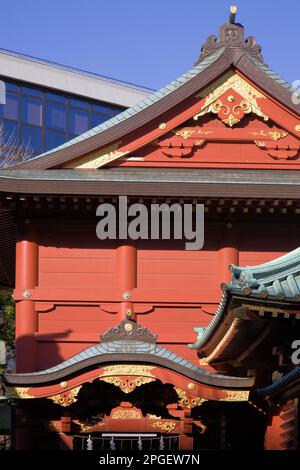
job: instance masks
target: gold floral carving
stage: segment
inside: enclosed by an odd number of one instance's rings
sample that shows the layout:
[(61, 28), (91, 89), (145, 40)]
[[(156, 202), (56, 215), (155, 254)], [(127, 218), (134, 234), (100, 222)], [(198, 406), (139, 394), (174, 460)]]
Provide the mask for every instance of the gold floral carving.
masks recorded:
[(116, 376), (120, 375), (137, 376), (143, 376), (155, 378), (155, 376), (150, 372), (155, 368), (154, 366), (142, 365), (118, 364), (120, 365), (116, 365), (104, 367), (104, 372), (105, 373), (101, 374), (100, 378), (107, 376)]
[(155, 378), (147, 377), (137, 377), (133, 379), (129, 378), (130, 379), (126, 378), (125, 379), (115, 376), (111, 377), (101, 377), (101, 380), (114, 385), (120, 388), (123, 392), (127, 394), (132, 392), (135, 388), (148, 383), (152, 382), (156, 380)]
[(175, 390), (179, 398), (178, 403), (181, 406), (189, 408), (194, 408), (194, 407), (202, 405), (207, 400), (198, 396), (194, 397), (187, 396), (187, 392), (181, 388), (175, 387)]
[(18, 398), (23, 399), (36, 398), (28, 393), (29, 388), (27, 387), (10, 387), (6, 389), (6, 397), (9, 398), (13, 398), (17, 399)]
[(249, 391), (244, 391), (238, 390), (236, 391), (226, 391), (227, 397), (222, 399), (221, 401), (248, 401), (249, 397)]
[(261, 137), (266, 137), (274, 141), (277, 141), (286, 137), (287, 135), (288, 137), (288, 132), (281, 130), (262, 130), (259, 132), (251, 132), (251, 134)]
[(62, 394), (53, 395), (48, 397), (50, 399), (56, 404), (65, 407), (72, 405), (73, 403), (77, 401), (77, 396), (82, 386), (82, 385), (79, 386), (73, 389)]
[(165, 433), (169, 433), (175, 429), (177, 424), (177, 423), (171, 421), (169, 422), (168, 422), (159, 421), (152, 424), (152, 427), (157, 428), (162, 432)]
[(202, 129), (184, 128), (182, 129), (177, 129), (174, 131), (175, 135), (180, 136), (184, 139), (187, 139), (192, 137), (194, 138), (200, 136), (205, 136), (214, 132), (215, 131), (206, 131)]
[[(202, 116), (208, 113), (217, 114), (220, 119), (227, 125), (232, 127), (236, 124), (247, 114), (253, 113), (261, 117), (266, 121), (268, 120), (268, 116), (265, 115), (260, 108), (256, 100), (259, 98), (266, 98), (263, 94), (257, 90), (236, 73), (230, 72), (212, 86), (205, 89), (201, 95), (206, 98), (205, 102), (200, 111), (193, 118), (197, 120)], [(228, 92), (228, 90), (234, 90), (242, 99), (241, 101), (236, 103), (236, 98), (232, 95), (226, 97), (221, 96)]]
[(155, 368), (153, 366), (135, 365), (130, 365), (123, 364), (117, 365), (104, 367), (104, 372), (99, 378), (101, 380), (114, 385), (118, 387), (125, 393), (131, 393), (135, 388), (148, 383), (155, 381), (156, 377), (152, 375), (151, 370)]
[(148, 412), (147, 417), (149, 420), (157, 419), (161, 419), (161, 416), (158, 416), (154, 414), (149, 414)]
[(113, 161), (129, 153), (129, 151), (120, 151), (117, 149), (121, 146), (121, 141), (111, 146), (107, 147), (101, 151), (88, 156), (76, 161), (71, 164), (68, 164), (67, 168), (86, 169), (97, 169), (103, 166), (108, 163)]
[(114, 411), (111, 416), (112, 419), (129, 419), (127, 420), (136, 419), (141, 419), (142, 417), (140, 412), (136, 410), (119, 409)]

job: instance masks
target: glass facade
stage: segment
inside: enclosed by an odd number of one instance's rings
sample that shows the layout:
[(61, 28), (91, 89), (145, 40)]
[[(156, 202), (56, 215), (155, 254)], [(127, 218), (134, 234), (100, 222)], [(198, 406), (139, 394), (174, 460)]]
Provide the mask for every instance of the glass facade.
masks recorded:
[(0, 124), (3, 130), (3, 139), (13, 143), (13, 145), (22, 145), (33, 150), (34, 155), (46, 152), (109, 119), (125, 109), (102, 102), (83, 98), (70, 94), (57, 92), (44, 88), (10, 80), (0, 77), (6, 86), (6, 104), (0, 104)]

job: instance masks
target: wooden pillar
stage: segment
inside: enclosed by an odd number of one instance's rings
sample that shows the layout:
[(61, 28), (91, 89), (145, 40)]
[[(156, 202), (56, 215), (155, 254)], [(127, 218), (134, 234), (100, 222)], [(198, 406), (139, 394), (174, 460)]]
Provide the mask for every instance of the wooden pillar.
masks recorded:
[(18, 300), (16, 304), (16, 370), (18, 373), (36, 371), (36, 342), (33, 334), (38, 330), (38, 317), (35, 308), (35, 303), (31, 300), (32, 290), (38, 285), (38, 245), (35, 239), (31, 224), (23, 226), (18, 235), (18, 239), (16, 247), (16, 288), (22, 292), (22, 300)]
[(126, 242), (126, 244), (120, 245), (117, 249), (117, 280), (118, 286), (121, 290), (122, 300), (120, 304), (120, 313), (121, 319), (127, 318), (136, 319), (136, 316), (134, 312), (133, 304), (130, 300), (130, 297), (126, 299), (126, 293), (131, 294), (132, 290), (137, 287), (137, 250), (135, 246)]
[(229, 265), (232, 264), (239, 265), (239, 252), (237, 246), (237, 238), (235, 228), (231, 224), (227, 224), (224, 228), (224, 230), (222, 233), (222, 238), (220, 241), (218, 256), (218, 260), (219, 282), (220, 284), (229, 282), (231, 279), (231, 273), (229, 269)]
[(60, 432), (59, 435), (59, 449), (62, 450), (72, 450), (73, 448), (73, 437), (74, 436)]
[(284, 406), (275, 408), (269, 417), (269, 421), (265, 435), (265, 450), (295, 450), (297, 446), (298, 411), (298, 399), (288, 401)]
[(193, 419), (191, 416), (191, 410), (185, 407), (184, 411), (184, 415), (181, 419), (181, 431), (179, 443), (179, 450), (193, 450), (193, 442), (192, 429)]

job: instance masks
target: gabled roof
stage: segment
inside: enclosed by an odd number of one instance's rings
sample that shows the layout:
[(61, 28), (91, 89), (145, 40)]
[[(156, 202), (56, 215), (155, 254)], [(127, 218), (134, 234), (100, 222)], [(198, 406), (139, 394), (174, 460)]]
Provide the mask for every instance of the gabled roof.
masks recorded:
[(288, 83), (273, 72), (262, 60), (260, 48), (252, 37), (244, 39), (244, 30), (242, 26), (229, 23), (220, 27), (219, 40), (211, 36), (202, 48), (200, 59), (192, 69), (168, 85), (139, 103), (115, 117), (68, 142), (27, 162), (19, 164), (17, 168), (47, 169), (62, 166), (75, 159), (116, 141), (164, 115), (168, 111), (195, 94), (232, 68), (240, 72), (267, 94), (298, 115), (300, 114), (300, 105), (294, 104), (291, 95), (295, 91)]

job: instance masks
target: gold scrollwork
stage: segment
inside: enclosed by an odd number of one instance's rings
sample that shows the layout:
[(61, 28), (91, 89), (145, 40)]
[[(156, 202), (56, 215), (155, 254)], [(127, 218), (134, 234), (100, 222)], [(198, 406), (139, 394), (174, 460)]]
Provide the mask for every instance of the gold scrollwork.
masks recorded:
[(141, 419), (142, 417), (140, 412), (136, 410), (128, 410), (124, 409), (124, 410), (119, 409), (114, 411), (113, 412), (111, 416), (112, 419), (125, 419), (129, 420), (136, 419)]
[(62, 394), (53, 395), (48, 397), (50, 399), (56, 404), (65, 407), (72, 405), (73, 403), (77, 401), (77, 396), (82, 386), (82, 385), (79, 386), (73, 389)]
[(194, 137), (192, 138), (199, 136), (205, 136), (214, 132), (215, 131), (206, 131), (202, 129), (184, 128), (182, 129), (177, 129), (174, 131), (175, 135), (180, 136), (184, 139), (189, 139), (187, 138)]
[(120, 365), (116, 365), (104, 367), (104, 372), (105, 373), (101, 374), (100, 378), (108, 376), (117, 376), (121, 375), (126, 376), (142, 376), (151, 377), (155, 378), (155, 377), (151, 372), (155, 367), (152, 366), (142, 365), (118, 364)]
[(169, 433), (175, 429), (177, 424), (177, 423), (171, 421), (169, 422), (168, 422), (159, 421), (152, 424), (152, 427), (157, 428), (162, 432), (165, 433)]
[(132, 379), (130, 378), (125, 378), (114, 376), (110, 376), (108, 377), (100, 377), (101, 380), (116, 386), (120, 388), (123, 392), (127, 394), (132, 392), (135, 388), (148, 383), (152, 382), (156, 380), (156, 378), (148, 377), (137, 377)]
[(114, 385), (120, 388), (124, 393), (128, 393), (132, 392), (135, 388), (148, 383), (155, 381), (156, 377), (150, 372), (155, 367), (144, 365), (135, 365), (121, 364), (117, 365), (104, 367), (104, 372), (99, 377), (99, 379), (106, 382)]
[[(238, 123), (242, 119), (245, 114), (253, 113), (261, 117), (266, 121), (268, 120), (268, 116), (263, 113), (256, 100), (259, 98), (264, 98), (266, 97), (237, 74), (232, 72), (227, 74), (213, 85), (205, 89), (200, 95), (206, 98), (205, 102), (200, 111), (193, 118), (197, 120), (202, 116), (210, 112), (218, 115), (223, 122), (231, 127)], [(233, 105), (223, 104), (221, 96), (229, 90), (233, 90), (242, 97), (242, 101), (240, 103)], [(235, 99), (234, 96), (230, 95), (229, 103), (234, 103)]]
[(23, 399), (36, 398), (28, 393), (29, 388), (27, 387), (8, 387), (6, 390), (6, 397), (9, 398), (18, 398)]
[(281, 130), (282, 131), (276, 130), (267, 130), (269, 131), (264, 130), (260, 130), (260, 132), (251, 132), (251, 134), (258, 136), (267, 137), (274, 141), (277, 141), (286, 137), (287, 135), (288, 137), (288, 132)]
[(227, 397), (222, 399), (221, 401), (248, 401), (249, 397), (249, 391), (244, 391), (238, 390), (236, 391), (226, 391)]
[(180, 406), (190, 408), (194, 408), (194, 407), (202, 405), (207, 400), (203, 398), (197, 396), (195, 397), (191, 397), (187, 396), (187, 392), (179, 387), (175, 387), (175, 390), (179, 398), (178, 403)]
[(108, 163), (124, 156), (130, 152), (128, 151), (121, 151), (117, 149), (121, 146), (121, 142), (117, 142), (111, 146), (107, 147), (101, 151), (78, 160), (73, 163), (69, 164), (65, 168), (88, 169), (97, 169)]

